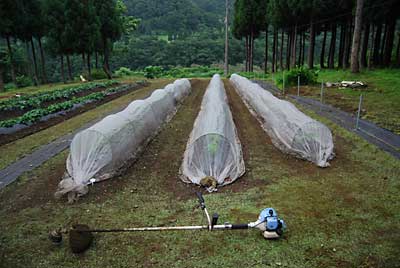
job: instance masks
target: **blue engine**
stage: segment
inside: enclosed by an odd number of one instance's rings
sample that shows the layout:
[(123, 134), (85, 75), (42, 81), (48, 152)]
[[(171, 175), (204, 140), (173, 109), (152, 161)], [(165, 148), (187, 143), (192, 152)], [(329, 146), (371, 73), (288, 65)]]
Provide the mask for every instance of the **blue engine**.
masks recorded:
[(286, 229), (286, 225), (283, 220), (281, 220), (275, 210), (276, 209), (270, 208), (266, 208), (260, 213), (259, 218), (260, 221), (265, 222), (265, 227), (266, 231), (271, 232), (276, 232), (280, 237), (283, 233), (284, 229)]

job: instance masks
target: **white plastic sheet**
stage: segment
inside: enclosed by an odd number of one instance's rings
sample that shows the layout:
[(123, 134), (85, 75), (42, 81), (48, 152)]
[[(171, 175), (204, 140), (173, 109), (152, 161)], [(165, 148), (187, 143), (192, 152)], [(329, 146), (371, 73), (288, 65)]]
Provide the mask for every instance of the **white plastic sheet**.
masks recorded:
[(67, 171), (59, 185), (56, 197), (60, 197), (68, 192), (70, 201), (73, 201), (76, 197), (87, 193), (87, 185), (92, 182), (97, 182), (110, 178), (121, 171), (121, 169), (128, 161), (132, 161), (141, 150), (156, 133), (163, 123), (167, 121), (174, 115), (177, 105), (191, 92), (191, 85), (188, 79), (181, 79), (163, 89), (155, 90), (147, 99), (134, 101), (125, 109), (119, 113), (108, 116), (101, 121), (89, 128), (77, 134), (74, 138), (70, 146), (70, 153), (67, 160)]
[(237, 92), (242, 98), (247, 106), (257, 118), (260, 122), (265, 131), (269, 134), (274, 145), (282, 151), (310, 161), (321, 167), (325, 167), (330, 166), (328, 162), (333, 156), (333, 152), (334, 146), (331, 131), (326, 126), (302, 113), (291, 103), (287, 101), (281, 100), (262, 88), (258, 85), (241, 76), (234, 74), (230, 80), (234, 86)]
[(200, 111), (195, 121), (186, 149), (181, 169), (182, 177), (183, 182), (199, 184), (202, 179), (206, 177), (213, 177), (219, 185), (225, 185), (231, 183), (244, 174), (245, 168), (242, 153), (241, 146), (227, 101), (227, 97), (225, 91), (222, 81), (219, 75), (214, 75), (207, 89), (202, 102)]

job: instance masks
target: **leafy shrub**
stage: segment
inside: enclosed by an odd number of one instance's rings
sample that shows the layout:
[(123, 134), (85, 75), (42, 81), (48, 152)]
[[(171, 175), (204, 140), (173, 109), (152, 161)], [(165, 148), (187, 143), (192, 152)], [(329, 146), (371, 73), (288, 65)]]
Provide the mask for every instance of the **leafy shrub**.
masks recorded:
[(130, 76), (134, 74), (134, 72), (128, 68), (126, 67), (120, 67), (119, 69), (115, 71), (115, 75), (118, 77)]
[[(287, 72), (286, 71), (284, 76), (285, 80), (285, 85), (293, 86), (298, 84), (298, 76), (300, 76), (301, 85), (305, 85), (314, 84), (317, 82), (318, 73), (319, 71), (318, 70), (314, 70), (303, 67), (297, 67)], [(276, 77), (276, 79), (277, 84), (283, 85), (283, 80), (281, 76)]]
[(217, 73), (222, 75), (224, 71), (218, 68), (213, 68), (202, 66), (197, 66), (195, 67), (190, 67), (180, 68), (178, 67), (169, 69), (163, 73), (163, 77), (172, 78), (186, 78), (201, 77), (206, 78), (211, 77), (215, 74)]
[(162, 76), (163, 72), (163, 68), (159, 66), (147, 66), (144, 70), (144, 74), (146, 78), (151, 79), (158, 78)]
[(93, 69), (91, 74), (93, 79), (96, 80), (106, 79), (108, 78), (104, 71), (101, 69)]
[(17, 86), (13, 83), (8, 83), (4, 85), (4, 90), (7, 91), (12, 90), (17, 88)]
[(31, 78), (23, 75), (19, 76), (17, 76), (16, 79), (16, 86), (20, 88), (25, 87), (32, 86), (33, 84), (33, 82)]

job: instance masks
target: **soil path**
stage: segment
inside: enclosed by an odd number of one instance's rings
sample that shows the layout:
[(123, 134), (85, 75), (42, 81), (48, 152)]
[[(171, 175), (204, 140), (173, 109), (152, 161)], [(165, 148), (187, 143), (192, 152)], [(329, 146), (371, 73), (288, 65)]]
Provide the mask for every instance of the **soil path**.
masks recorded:
[[(304, 107), (314, 111), (319, 115), (327, 118), (339, 125), (363, 138), (370, 143), (374, 144), (379, 148), (389, 153), (400, 160), (400, 136), (388, 130), (382, 128), (369, 121), (361, 119), (359, 121), (359, 128), (355, 130), (356, 121), (356, 117), (353, 115), (332, 106), (310, 98), (300, 96), (290, 95), (288, 96)], [(265, 89), (276, 95), (280, 95), (280, 91), (273, 85), (265, 81), (254, 81)]]

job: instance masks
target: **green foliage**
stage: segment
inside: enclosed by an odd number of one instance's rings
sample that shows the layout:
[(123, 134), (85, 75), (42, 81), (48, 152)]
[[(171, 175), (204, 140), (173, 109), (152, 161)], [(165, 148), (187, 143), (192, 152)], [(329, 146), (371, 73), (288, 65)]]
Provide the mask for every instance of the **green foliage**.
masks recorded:
[(124, 67), (120, 67), (119, 69), (115, 71), (115, 76), (118, 77), (130, 76), (134, 74), (134, 73), (130, 68)]
[(163, 68), (159, 66), (147, 66), (144, 70), (144, 74), (146, 78), (150, 79), (159, 78), (163, 73)]
[(163, 77), (172, 78), (186, 78), (201, 77), (205, 78), (210, 77), (217, 73), (221, 75), (223, 74), (223, 70), (216, 68), (211, 68), (203, 66), (197, 66), (199, 67), (181, 68), (172, 68), (168, 70), (163, 73)]
[(91, 74), (92, 78), (92, 79), (96, 80), (107, 79), (107, 76), (103, 70), (104, 69), (93, 69)]
[(6, 85), (5, 83), (4, 90), (6, 91), (15, 89), (18, 87), (13, 83), (7, 83)]
[(17, 76), (16, 79), (16, 86), (20, 88), (25, 87), (32, 86), (33, 84), (33, 82), (31, 78), (23, 75), (19, 76)]
[(237, 74), (247, 78), (250, 79), (268, 79), (269, 77), (269, 75), (264, 73), (250, 72), (238, 72)]
[[(314, 69), (309, 69), (305, 67), (301, 66), (303, 67), (298, 67), (284, 73), (285, 85), (292, 86), (297, 85), (298, 81), (298, 77), (300, 76), (300, 79), (301, 85), (306, 85), (315, 84), (317, 81), (317, 79), (319, 71)], [(284, 84), (283, 83), (282, 76), (278, 75), (276, 79), (276, 83), (280, 85)]]

